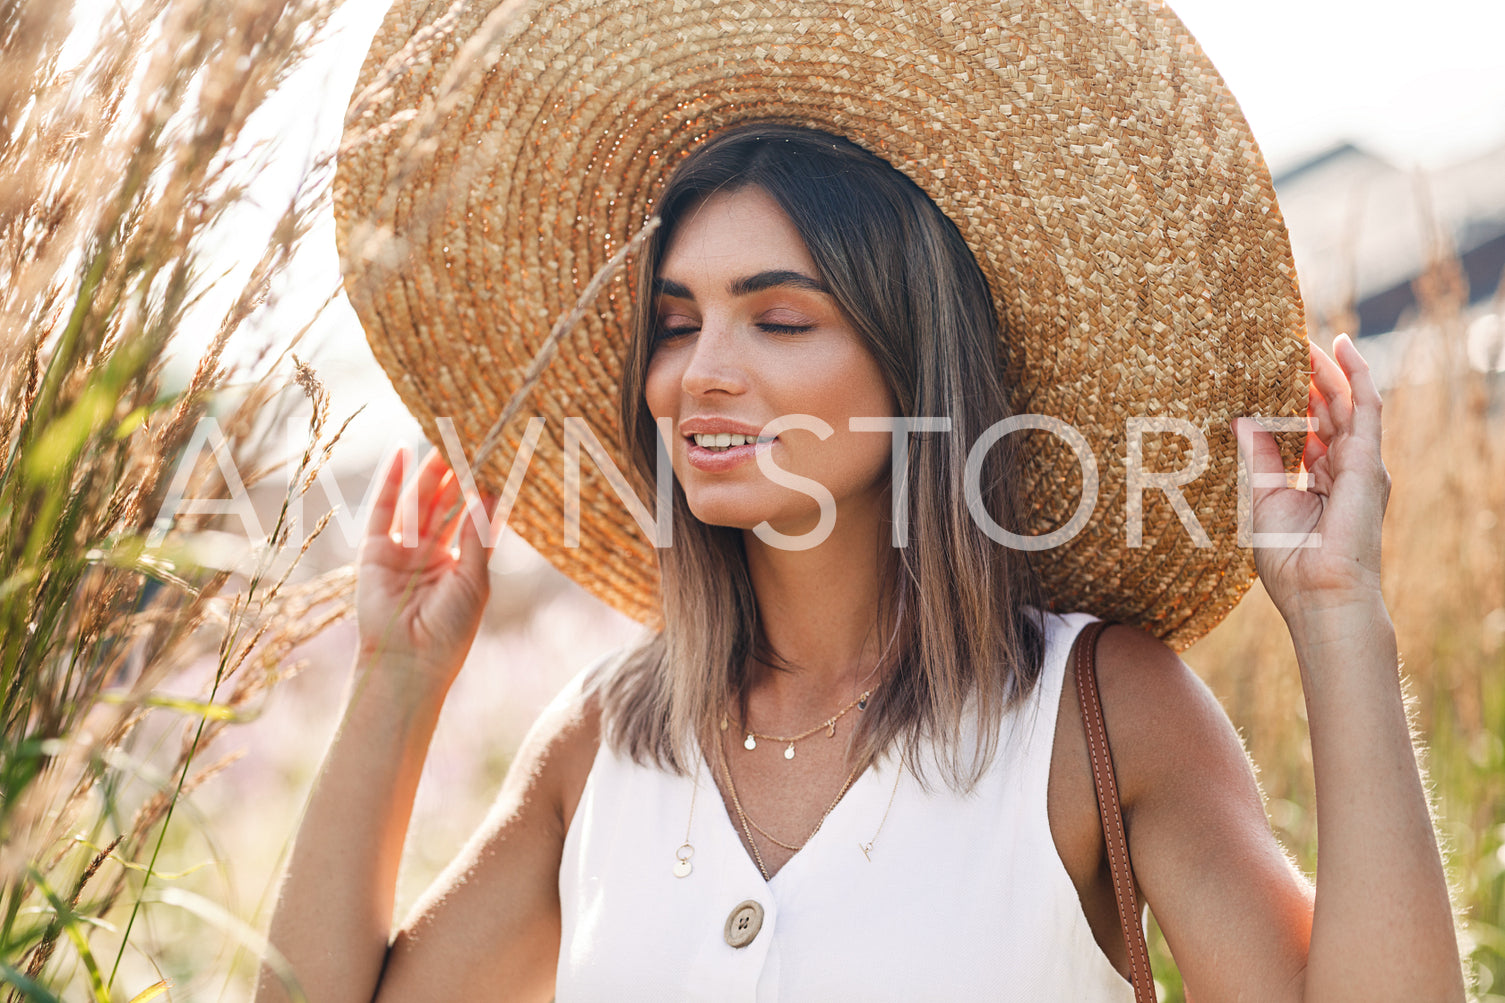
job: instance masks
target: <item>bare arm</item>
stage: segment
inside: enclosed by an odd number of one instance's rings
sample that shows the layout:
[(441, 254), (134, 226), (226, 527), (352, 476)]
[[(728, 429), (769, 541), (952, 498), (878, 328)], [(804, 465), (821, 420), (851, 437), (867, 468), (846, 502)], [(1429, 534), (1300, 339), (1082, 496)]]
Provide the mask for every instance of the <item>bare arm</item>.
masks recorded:
[[(374, 998), (387, 952), (401, 852), (421, 771), (443, 697), (424, 695), (378, 662), (358, 663), (345, 714), (314, 785), (292, 851), (269, 933), (270, 943), (287, 959), (305, 997), (313, 1003), (368, 1001)], [(264, 968), (255, 1000), (264, 1003), (289, 999), (281, 983)]]
[(594, 758), (598, 740), (598, 719), (593, 707), (568, 692), (543, 714), (521, 746), (490, 814), (467, 846), (420, 901), (393, 941), (378, 1000), (549, 1000), (553, 993), (561, 930), (558, 878), (565, 833)]
[[(1124, 794), (1136, 874), (1196, 999), (1462, 1001), (1464, 989), (1446, 881), (1402, 702), (1394, 633), (1379, 593), (1379, 535), (1389, 482), (1379, 458), (1379, 397), (1362, 359), (1344, 338), (1336, 351), (1342, 366), (1315, 350), (1312, 407), (1320, 429), (1308, 439), (1304, 461), (1312, 482), (1307, 492), (1278, 488), (1255, 491), (1255, 531), (1322, 534), (1321, 546), (1256, 549), (1260, 576), (1291, 631), (1306, 697), (1316, 783), (1319, 854), (1315, 891), (1284, 861), (1263, 814), (1254, 777), (1236, 735), (1212, 697), (1170, 651), (1144, 636), (1121, 630), (1104, 652), (1104, 701), (1116, 757), (1122, 734), (1128, 787)], [(1279, 469), (1273, 440), (1259, 435), (1252, 459), (1257, 470)]]
[(1371, 1000), (1463, 1000), (1464, 991), (1446, 881), (1409, 732), (1399, 682), (1395, 636), (1382, 603), (1370, 609), (1352, 608), (1317, 621), (1291, 623), (1305, 690), (1312, 745), (1319, 836), (1318, 875), (1311, 953), (1305, 980), (1308, 999), (1325, 1000), (1352, 994)]
[[(442, 703), (472, 643), (488, 593), (486, 540), (467, 518), (449, 518), (461, 491), (437, 454), (430, 454), (406, 491), (402, 491), (403, 456), (388, 469), (363, 542), (357, 590), (361, 651), (345, 711), (299, 827), (269, 932), (270, 943), (288, 962), (301, 990), (312, 1003), (398, 998), (437, 998), (429, 990), (495, 968), (500, 958), (512, 981), (488, 986), (513, 998), (552, 979), (552, 961), (541, 958), (524, 932), (557, 928), (558, 907), (554, 892), (562, 837), (558, 769), (547, 769), (564, 730), (557, 718), (539, 725), (508, 779), (502, 798), (511, 807), (493, 815), (488, 856), (496, 865), (483, 929), (506, 935), (478, 950), (456, 951), (466, 925), (420, 946), (410, 935), (388, 952), (397, 872), (421, 770)], [(259, 1003), (289, 999), (282, 982), (264, 966), (256, 997)]]
[[(1381, 400), (1366, 363), (1345, 335), (1335, 342), (1335, 360), (1314, 349), (1311, 406), (1318, 429), (1308, 436), (1303, 462), (1311, 480), (1307, 492), (1280, 488), (1255, 493), (1255, 528), (1321, 534), (1319, 547), (1255, 550), (1260, 575), (1290, 629), (1302, 678), (1312, 742), (1319, 839), (1317, 885), (1311, 946), (1304, 982), (1306, 998), (1358, 997), (1373, 1000), (1462, 1000), (1464, 991), (1445, 876), (1408, 727), (1398, 675), (1397, 641), (1380, 592), (1380, 530), (1390, 484), (1381, 459)], [(1267, 436), (1255, 442), (1256, 465), (1269, 464), (1274, 445)]]
[(1174, 654), (1149, 636), (1120, 627), (1107, 632), (1100, 647), (1099, 670), (1105, 712), (1122, 794), (1136, 879), (1165, 935), (1190, 994), (1200, 1003), (1228, 1000), (1463, 1000), (1463, 981), (1445, 880), (1401, 699), (1392, 635), (1382, 613), (1349, 644), (1335, 638), (1326, 652), (1297, 643), (1304, 681), (1309, 660), (1328, 659), (1323, 683), (1308, 682), (1307, 699), (1317, 791), (1319, 854), (1316, 889), (1289, 862), (1270, 829), (1251, 766), (1237, 735), (1212, 693)]

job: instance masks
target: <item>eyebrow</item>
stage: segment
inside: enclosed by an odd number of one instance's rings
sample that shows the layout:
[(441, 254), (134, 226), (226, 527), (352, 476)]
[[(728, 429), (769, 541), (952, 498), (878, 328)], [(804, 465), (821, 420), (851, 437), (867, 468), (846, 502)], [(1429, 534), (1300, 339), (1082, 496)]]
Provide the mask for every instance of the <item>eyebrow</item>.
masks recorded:
[[(808, 290), (829, 295), (829, 291), (823, 283), (798, 271), (788, 270), (771, 270), (735, 279), (729, 285), (729, 292), (735, 296), (744, 296), (775, 287), (790, 287)], [(671, 279), (658, 278), (653, 281), (653, 294), (691, 300), (695, 298), (688, 287)]]

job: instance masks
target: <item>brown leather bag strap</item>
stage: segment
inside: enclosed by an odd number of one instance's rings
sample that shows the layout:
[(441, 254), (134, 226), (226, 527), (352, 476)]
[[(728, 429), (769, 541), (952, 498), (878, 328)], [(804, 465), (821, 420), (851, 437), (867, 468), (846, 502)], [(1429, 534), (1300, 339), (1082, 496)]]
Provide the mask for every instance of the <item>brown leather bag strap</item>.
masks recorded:
[(1109, 623), (1097, 620), (1082, 630), (1076, 645), (1075, 676), (1086, 731), (1094, 781), (1120, 921), (1127, 948), (1135, 1003), (1155, 1003), (1155, 987), (1136, 897), (1126, 835), (1098, 687), (1096, 667), (1096, 650), (1098, 639)]

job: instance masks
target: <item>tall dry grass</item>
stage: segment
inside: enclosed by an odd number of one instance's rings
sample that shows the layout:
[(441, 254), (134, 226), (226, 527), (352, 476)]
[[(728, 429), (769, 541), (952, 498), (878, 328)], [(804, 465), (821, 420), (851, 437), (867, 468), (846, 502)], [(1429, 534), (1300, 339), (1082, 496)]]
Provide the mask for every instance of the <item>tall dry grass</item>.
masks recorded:
[[(328, 171), (316, 165), (281, 214), (271, 238), (235, 287), (226, 289), (222, 252), (243, 225), (249, 183), (266, 150), (250, 138), (255, 113), (318, 41), (338, 0), (152, 0), (96, 7), (74, 26), (72, 2), (0, 0), (0, 977), (10, 1000), (151, 998), (170, 989), (156, 974), (146, 922), (154, 909), (214, 907), (177, 893), (155, 865), (185, 796), (223, 766), (211, 747), (225, 728), (247, 716), (285, 673), (289, 651), (345, 611), (346, 574), (297, 583), (289, 576), (317, 527), (295, 527), (284, 506), (266, 540), (228, 561), (214, 533), (225, 515), (158, 511), (187, 444), (202, 418), (215, 417), (243, 482), (286, 475), (288, 502), (305, 490), (339, 432), (329, 425), (327, 396), (311, 371), (272, 351), (233, 363), (226, 350), (252, 337), (326, 193)], [(207, 451), (198, 456), (186, 497), (225, 498), (235, 479)], [(163, 771), (138, 756), (140, 734), (165, 727), (181, 730)], [(308, 448), (281, 471), (285, 416), (308, 411)], [(169, 376), (172, 361), (186, 357), (198, 362), (182, 379)], [(196, 672), (209, 680), (201, 690), (182, 689)]]
[[(1403, 363), (1385, 391), (1384, 457), (1394, 484), (1385, 523), (1383, 585), (1398, 637), (1414, 729), (1430, 786), (1460, 923), (1460, 942), (1479, 1001), (1505, 1003), (1505, 375), (1470, 370), (1465, 349), (1467, 289), (1456, 257), (1439, 241), (1426, 271), (1415, 283), (1420, 310)], [(1275, 832), (1308, 875), (1315, 874), (1317, 838), (1311, 756), (1301, 686), (1287, 632), (1276, 610), (1257, 587), (1223, 624), (1187, 653), (1187, 659), (1218, 693), (1255, 761)], [(1169, 1001), (1184, 998), (1173, 963), (1157, 934), (1154, 959)], [(1492, 307), (1505, 320), (1504, 281)], [(1314, 339), (1329, 344), (1337, 330), (1314, 331)]]
[[(195, 905), (158, 866), (187, 795), (223, 765), (212, 744), (285, 676), (292, 647), (343, 613), (344, 575), (295, 584), (289, 573), (309, 532), (280, 512), (266, 545), (234, 567), (206, 557), (219, 516), (175, 515), (156, 540), (152, 526), (181, 452), (201, 417), (218, 418), (243, 479), (288, 476), (288, 498), (304, 490), (336, 437), (318, 381), (274, 353), (238, 367), (225, 361), (227, 348), (252, 335), (325, 194), (318, 169), (286, 209), (264, 252), (221, 312), (207, 314), (216, 247), (245, 196), (258, 151), (246, 139), (248, 122), (316, 42), (338, 0), (143, 0), (113, 8), (70, 46), (67, 0), (0, 0), (0, 980), (15, 1000), (147, 998), (165, 984), (132, 975), (156, 964), (143, 916)], [(1505, 503), (1505, 423), (1499, 385), (1463, 368), (1457, 271), (1442, 254), (1421, 286), (1441, 370), (1434, 379), (1388, 392), (1386, 456), (1395, 484), (1387, 526), (1386, 589), (1401, 641), (1470, 955), (1483, 999), (1505, 1000)], [(1302, 695), (1284, 630), (1272, 607), (1254, 595), (1188, 657), (1224, 698), (1258, 765), (1276, 831), (1306, 869), (1315, 868), (1315, 818)], [(309, 447), (289, 475), (275, 469), (284, 414), (309, 411)], [(165, 770), (148, 770), (138, 739), (163, 726), (180, 729)], [(204, 460), (187, 495), (225, 495), (221, 467)], [(167, 360), (193, 350), (199, 362), (181, 383), (167, 375)], [(182, 686), (208, 665), (206, 689), (185, 697)], [(1172, 966), (1160, 965), (1169, 999), (1181, 998)]]

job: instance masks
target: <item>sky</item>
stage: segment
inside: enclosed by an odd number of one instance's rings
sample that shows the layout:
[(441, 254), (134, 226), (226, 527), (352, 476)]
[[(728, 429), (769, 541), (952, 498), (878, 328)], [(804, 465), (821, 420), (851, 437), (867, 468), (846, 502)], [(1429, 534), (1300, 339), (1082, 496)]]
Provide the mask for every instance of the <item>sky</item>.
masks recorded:
[(1173, 0), (1171, 5), (1198, 40), (1236, 95), (1272, 167), (1278, 170), (1340, 139), (1351, 139), (1403, 167), (1440, 165), (1505, 142), (1505, 3), (1500, 0), (1431, 0), (1424, 4), (1386, 0)]

